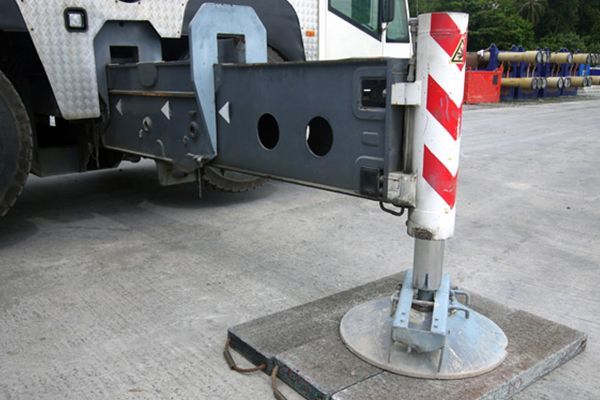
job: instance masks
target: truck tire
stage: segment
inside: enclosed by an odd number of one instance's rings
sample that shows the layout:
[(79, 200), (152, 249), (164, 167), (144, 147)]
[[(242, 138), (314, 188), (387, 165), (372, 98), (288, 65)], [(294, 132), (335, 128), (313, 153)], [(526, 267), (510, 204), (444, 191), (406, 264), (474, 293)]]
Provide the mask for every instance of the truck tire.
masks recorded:
[(30, 120), (26, 109), (19, 95), (12, 84), (0, 70), (0, 217), (5, 216), (21, 193), (30, 171), (32, 158), (33, 144), (33, 138)]
[(255, 189), (263, 185), (266, 181), (266, 179), (237, 172), (224, 170), (214, 167), (205, 167), (202, 177), (205, 182), (212, 188), (225, 192), (236, 193), (247, 192)]
[[(266, 179), (254, 176), (224, 170), (219, 168), (209, 166), (204, 169), (202, 177), (203, 179), (209, 186), (222, 191), (229, 192), (245, 192), (253, 190), (263, 185), (266, 181)], [(268, 61), (273, 63), (286, 61), (273, 48), (269, 47), (268, 50)]]

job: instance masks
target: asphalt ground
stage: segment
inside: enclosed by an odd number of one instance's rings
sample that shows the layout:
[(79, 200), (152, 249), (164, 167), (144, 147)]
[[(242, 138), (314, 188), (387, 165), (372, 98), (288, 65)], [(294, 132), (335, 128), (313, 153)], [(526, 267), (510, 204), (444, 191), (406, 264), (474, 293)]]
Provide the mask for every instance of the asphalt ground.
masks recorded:
[[(405, 220), (382, 213), (374, 202), (272, 181), (253, 193), (228, 194), (205, 190), (203, 199), (198, 199), (195, 184), (165, 188), (158, 186), (153, 164), (146, 162), (109, 171), (41, 179), (32, 177), (13, 211), (0, 222), (0, 399), (233, 399), (271, 399), (269, 380), (261, 373), (245, 377), (229, 371), (221, 354), (228, 327), (382, 278), (410, 267), (413, 241), (405, 234)], [(447, 245), (446, 265), (456, 284), (514, 308), (518, 308), (589, 333), (588, 350), (516, 397), (520, 399), (600, 399), (600, 345), (600, 172), (600, 98), (570, 102), (470, 108), (465, 113), (456, 236)]]

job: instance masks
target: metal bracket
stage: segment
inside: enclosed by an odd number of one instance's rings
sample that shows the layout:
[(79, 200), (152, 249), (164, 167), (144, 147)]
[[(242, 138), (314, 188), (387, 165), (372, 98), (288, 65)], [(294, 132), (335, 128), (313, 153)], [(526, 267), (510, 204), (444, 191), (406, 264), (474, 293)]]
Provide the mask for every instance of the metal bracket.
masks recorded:
[(426, 312), (420, 313), (413, 310), (413, 304), (419, 301), (414, 299), (416, 290), (413, 288), (412, 275), (412, 269), (406, 272), (403, 285), (399, 295), (399, 300), (393, 320), (392, 327), (392, 339), (406, 346), (411, 350), (419, 352), (431, 352), (441, 349), (445, 346), (447, 333), (447, 322), (450, 298), (450, 278), (448, 274), (443, 275), (441, 286), (435, 293), (435, 301), (432, 303), (433, 307), (433, 313)]
[(417, 176), (413, 174), (407, 174), (400, 172), (393, 172), (388, 174), (387, 179), (387, 200), (397, 207), (414, 207), (416, 203), (416, 194)]
[[(440, 350), (440, 366), (443, 360), (448, 330), (448, 318), (450, 313), (463, 312), (465, 319), (469, 319), (471, 312), (469, 308), (464, 306), (456, 300), (456, 296), (463, 296), (468, 303), (470, 299), (468, 292), (450, 288), (450, 277), (447, 273), (442, 276), (440, 287), (436, 290), (433, 301), (423, 301), (416, 298), (417, 291), (413, 286), (413, 270), (408, 270), (405, 275), (404, 280), (398, 292), (393, 295), (391, 309), (393, 321), (392, 326), (392, 340), (406, 346), (409, 351), (414, 350), (418, 352), (429, 352)], [(421, 312), (412, 308), (413, 306), (432, 307), (432, 311)]]
[(391, 101), (392, 105), (401, 106), (419, 106), (421, 105), (423, 93), (422, 92), (422, 85), (421, 81), (416, 81), (414, 82), (406, 82), (396, 83), (392, 85)]
[(197, 97), (201, 106), (207, 128), (215, 153), (217, 149), (217, 129), (215, 95), (214, 64), (218, 64), (218, 35), (236, 35), (243, 36), (245, 41), (246, 63), (267, 63), (267, 31), (252, 7), (207, 3), (202, 5), (190, 24), (190, 39), (192, 78), (196, 88)]

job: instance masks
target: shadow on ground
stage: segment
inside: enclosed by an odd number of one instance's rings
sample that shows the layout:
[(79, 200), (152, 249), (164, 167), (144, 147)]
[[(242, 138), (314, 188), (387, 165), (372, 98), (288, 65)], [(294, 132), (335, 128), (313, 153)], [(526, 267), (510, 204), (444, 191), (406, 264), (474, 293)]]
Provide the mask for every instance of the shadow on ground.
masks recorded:
[(194, 183), (165, 187), (159, 186), (154, 165), (148, 162), (137, 165), (125, 164), (122, 168), (104, 171), (47, 178), (30, 177), (23, 193), (15, 206), (6, 217), (0, 219), (0, 249), (12, 246), (25, 240), (37, 233), (36, 219), (43, 219), (59, 222), (76, 222), (94, 218), (98, 214), (108, 215), (116, 213), (126, 213), (135, 211), (141, 204), (146, 203), (167, 208), (193, 210), (200, 212), (210, 212), (236, 204), (253, 202), (269, 196), (277, 189), (273, 186), (268, 184), (254, 191), (245, 193), (226, 193), (204, 186), (201, 199), (199, 195), (198, 185)]

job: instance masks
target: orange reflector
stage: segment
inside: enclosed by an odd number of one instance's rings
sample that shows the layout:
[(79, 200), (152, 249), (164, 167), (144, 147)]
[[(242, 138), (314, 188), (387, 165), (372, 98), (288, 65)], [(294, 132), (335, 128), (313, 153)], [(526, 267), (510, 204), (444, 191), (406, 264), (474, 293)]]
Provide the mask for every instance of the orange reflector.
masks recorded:
[(315, 37), (316, 35), (316, 31), (314, 30), (306, 30), (305, 33), (306, 36), (309, 37)]

